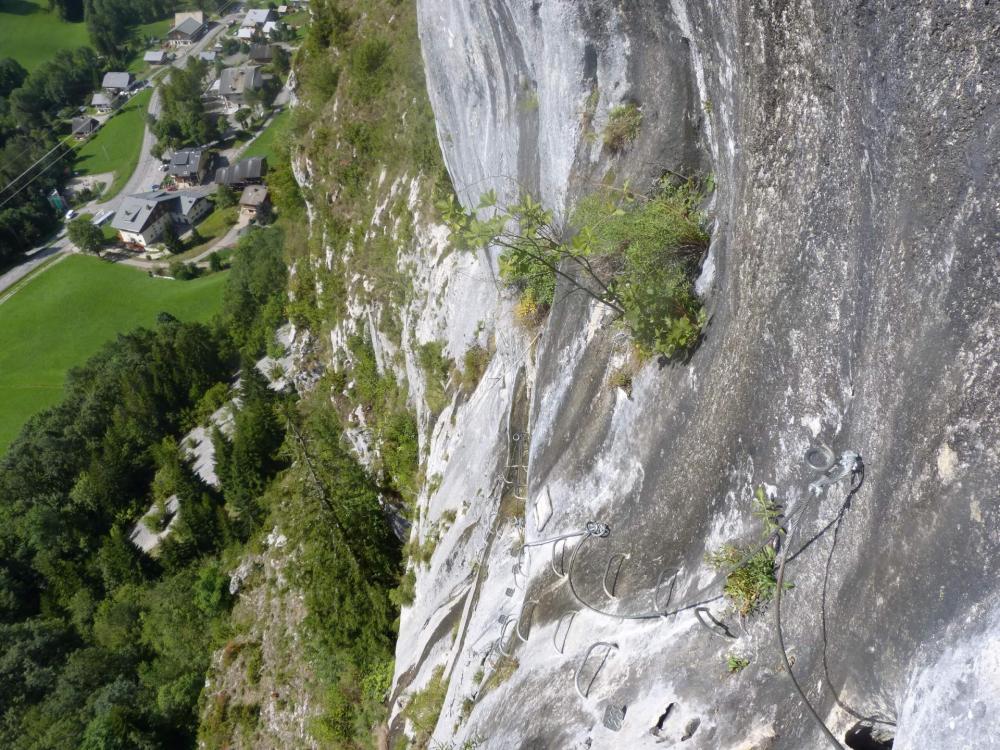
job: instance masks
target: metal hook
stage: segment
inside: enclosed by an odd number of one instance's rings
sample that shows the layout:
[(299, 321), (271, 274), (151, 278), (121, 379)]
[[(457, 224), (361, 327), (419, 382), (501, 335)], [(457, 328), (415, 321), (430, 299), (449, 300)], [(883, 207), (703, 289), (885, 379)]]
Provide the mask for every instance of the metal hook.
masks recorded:
[[(576, 671), (574, 680), (575, 688), (582, 699), (586, 700), (589, 696), (589, 692), (597, 676), (612, 653), (618, 650), (618, 644), (611, 642), (596, 642), (589, 647)], [(605, 647), (606, 650), (602, 659), (590, 680), (587, 684), (586, 691), (582, 690), (580, 686), (580, 675), (592, 652), (599, 647)]]

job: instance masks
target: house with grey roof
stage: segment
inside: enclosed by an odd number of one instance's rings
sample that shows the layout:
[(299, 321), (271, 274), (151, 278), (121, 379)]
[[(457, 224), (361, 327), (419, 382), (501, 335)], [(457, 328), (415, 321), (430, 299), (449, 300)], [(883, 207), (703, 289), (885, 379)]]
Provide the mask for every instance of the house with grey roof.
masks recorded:
[(225, 185), (229, 187), (241, 187), (251, 184), (259, 184), (267, 170), (266, 158), (262, 157), (249, 157), (231, 165), (217, 169), (215, 175), (215, 182), (220, 185)]
[(168, 58), (166, 52), (162, 50), (153, 50), (145, 53), (143, 58), (145, 62), (155, 65), (161, 65), (167, 62)]
[(116, 95), (110, 95), (104, 92), (95, 92), (91, 99), (91, 105), (100, 112), (111, 112), (119, 106), (120, 98)]
[(112, 227), (117, 230), (120, 238), (126, 245), (145, 248), (161, 239), (168, 225), (174, 225), (180, 235), (193, 226), (211, 210), (211, 203), (203, 196), (183, 191), (171, 192), (159, 190), (129, 196), (124, 199), (113, 220)]
[(71, 122), (71, 134), (78, 140), (83, 140), (87, 138), (97, 130), (99, 126), (98, 122), (95, 118), (87, 116), (74, 117)]
[(271, 62), (273, 57), (273, 52), (272, 45), (268, 44), (254, 44), (250, 46), (249, 55), (249, 59), (255, 63), (266, 64)]
[(259, 27), (268, 22), (278, 20), (278, 15), (274, 9), (249, 9), (241, 23), (241, 27)]
[(250, 65), (224, 69), (221, 74), (219, 81), (219, 96), (228, 103), (237, 106), (245, 103), (245, 96), (247, 91), (260, 89), (263, 84), (263, 76), (259, 67)]
[(208, 170), (211, 156), (202, 149), (196, 148), (178, 149), (172, 156), (168, 169), (168, 173), (179, 185), (192, 186), (201, 184)]
[(134, 81), (133, 74), (126, 72), (107, 72), (102, 81), (102, 88), (110, 94), (118, 94), (129, 89)]
[(183, 47), (188, 46), (201, 38), (207, 28), (204, 23), (195, 17), (188, 16), (174, 26), (167, 34), (167, 43), (174, 47)]
[(241, 217), (249, 218), (253, 218), (268, 211), (270, 206), (268, 191), (266, 186), (262, 185), (249, 185), (243, 189), (239, 202)]

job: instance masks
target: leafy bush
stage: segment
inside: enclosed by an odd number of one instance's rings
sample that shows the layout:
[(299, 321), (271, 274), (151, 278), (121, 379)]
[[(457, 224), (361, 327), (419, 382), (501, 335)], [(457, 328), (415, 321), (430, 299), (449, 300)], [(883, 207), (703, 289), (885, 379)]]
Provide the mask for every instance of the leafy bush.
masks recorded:
[(609, 113), (609, 120), (603, 131), (603, 142), (606, 149), (613, 153), (618, 153), (635, 140), (639, 133), (642, 121), (642, 113), (634, 103), (627, 103), (612, 109)]
[(399, 586), (389, 592), (390, 599), (398, 606), (409, 606), (415, 601), (415, 592), (416, 576), (415, 571), (411, 568), (401, 577)]
[(577, 232), (569, 241), (555, 224), (552, 214), (526, 195), (510, 207), (498, 207), (495, 193), (484, 194), (476, 212), (465, 212), (452, 197), (437, 204), (455, 237), (472, 247), (501, 246), (500, 277), (519, 293), (518, 320), (529, 321), (553, 303), (557, 276), (573, 288), (613, 310), (632, 334), (642, 353), (670, 356), (690, 350), (697, 342), (707, 318), (694, 291), (694, 277), (709, 240), (698, 207), (704, 196), (698, 183), (691, 179), (678, 184), (664, 179), (650, 197), (622, 189), (604, 188), (582, 200), (570, 219)]
[(417, 750), (424, 750), (429, 747), (434, 729), (437, 723), (446, 695), (448, 683), (444, 676), (444, 667), (440, 666), (435, 668), (430, 679), (423, 689), (413, 695), (403, 710), (403, 714), (413, 725), (415, 729), (414, 741), (411, 747)]
[(425, 399), (429, 408), (434, 415), (439, 414), (448, 404), (448, 398), (446, 392), (446, 387), (451, 371), (451, 361), (443, 354), (445, 343), (440, 341), (431, 341), (419, 346), (417, 350), (417, 360), (426, 377)]
[[(768, 497), (763, 487), (758, 487), (753, 498), (753, 515), (763, 521), (762, 542), (743, 545), (728, 544), (708, 556), (709, 563), (718, 570), (728, 570), (723, 593), (741, 616), (748, 616), (758, 611), (770, 601), (777, 587), (775, 570), (776, 548), (772, 541), (784, 532), (779, 522), (780, 510)], [(785, 588), (791, 588), (791, 584), (786, 583)]]

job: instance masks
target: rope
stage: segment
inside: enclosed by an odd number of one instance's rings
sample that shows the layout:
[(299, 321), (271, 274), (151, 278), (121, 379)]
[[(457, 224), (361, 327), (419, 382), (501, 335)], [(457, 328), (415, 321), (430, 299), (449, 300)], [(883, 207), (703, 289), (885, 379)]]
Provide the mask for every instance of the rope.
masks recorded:
[[(791, 539), (797, 529), (789, 524), (788, 543), (782, 551), (779, 562), (776, 580), (775, 607), (775, 623), (782, 660), (786, 671), (794, 687), (814, 720), (830, 744), (838, 750), (844, 750), (843, 746), (832, 733), (807, 697), (806, 693), (793, 673), (784, 640), (781, 619), (781, 604), (787, 548), (791, 546)], [(864, 481), (864, 468), (862, 464), (860, 469), (853, 473), (861, 479), (849, 492), (841, 512), (841, 516), (848, 506), (851, 499), (860, 488)]]

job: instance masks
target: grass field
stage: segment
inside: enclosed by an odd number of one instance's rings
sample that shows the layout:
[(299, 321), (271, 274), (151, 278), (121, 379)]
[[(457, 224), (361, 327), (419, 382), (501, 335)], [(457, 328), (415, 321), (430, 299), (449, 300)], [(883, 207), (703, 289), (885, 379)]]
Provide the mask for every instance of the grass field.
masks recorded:
[(276, 140), (283, 137), (288, 127), (291, 114), (291, 110), (286, 108), (274, 118), (264, 131), (255, 139), (241, 155), (240, 159), (255, 156), (265, 156), (269, 158), (272, 156), (272, 149)]
[(73, 49), (91, 44), (85, 23), (68, 23), (60, 20), (57, 13), (48, 11), (45, 3), (34, 0), (0, 0), (0, 57), (12, 57), (28, 70), (33, 70), (61, 49)]
[(104, 173), (114, 171), (115, 176), (109, 188), (102, 196), (102, 200), (107, 200), (116, 195), (124, 186), (134, 171), (139, 159), (144, 131), (144, 119), (153, 90), (148, 88), (132, 98), (125, 106), (105, 123), (94, 137), (89, 140), (79, 149), (74, 168), (83, 175)]
[(0, 455), (30, 416), (61, 399), (66, 370), (83, 363), (107, 341), (138, 326), (152, 326), (159, 312), (166, 311), (183, 320), (207, 320), (220, 308), (225, 274), (214, 274), (194, 281), (180, 282), (149, 278), (144, 272), (92, 258), (74, 255), (67, 258), (32, 279), (12, 297), (0, 306)]

